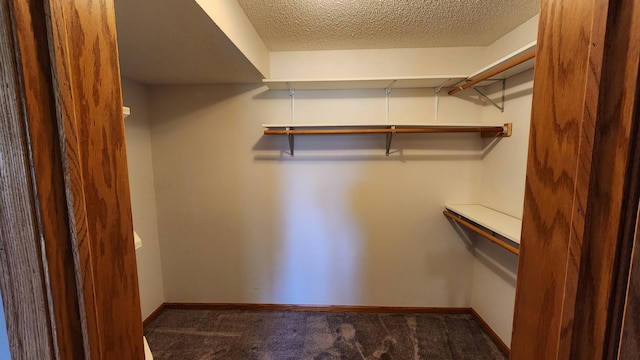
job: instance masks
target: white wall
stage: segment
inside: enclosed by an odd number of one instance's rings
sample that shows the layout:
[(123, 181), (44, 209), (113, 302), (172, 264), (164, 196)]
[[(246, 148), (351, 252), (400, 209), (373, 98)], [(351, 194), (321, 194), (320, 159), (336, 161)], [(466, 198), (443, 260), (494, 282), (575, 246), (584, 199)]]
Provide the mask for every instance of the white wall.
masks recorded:
[[(484, 121), (513, 122), (513, 132), (511, 137), (498, 140), (485, 140), (485, 148), (492, 148), (482, 159), (481, 203), (487, 206), (518, 218), (522, 218), (526, 168), (532, 98), (533, 78), (533, 69), (506, 80), (506, 96), (504, 114), (491, 105), (485, 106)], [(500, 337), (506, 344), (510, 344), (513, 318), (518, 257), (502, 248), (478, 236), (476, 243), (472, 302), (472, 306)], [(501, 84), (496, 84), (487, 89), (487, 94), (494, 99), (499, 100), (501, 92)]]
[[(484, 140), (481, 170), (480, 182), (479, 203), (518, 218), (522, 217), (527, 156), (533, 83), (533, 69), (506, 80), (505, 111), (501, 112), (486, 101), (480, 100), (483, 107), (483, 123), (513, 123), (513, 135), (509, 138)], [(474, 245), (473, 285), (471, 305), (508, 346), (511, 341), (518, 257), (478, 236), (471, 235)], [(487, 47), (483, 51), (485, 64), (491, 63), (535, 40), (537, 36), (537, 15), (511, 32)], [(498, 82), (482, 91), (497, 102), (500, 102), (502, 84)], [(472, 92), (468, 90), (457, 95), (470, 101), (478, 101), (478, 97)], [(462, 238), (470, 235), (467, 233), (461, 233)]]
[(463, 77), (479, 69), (478, 60), (483, 61), (485, 47), (453, 47), (448, 48), (390, 49), (337, 50), (319, 51), (293, 51), (271, 52), (271, 77), (275, 79), (315, 79), (389, 77), (416, 76), (434, 76), (449, 75), (453, 77)]
[(268, 49), (236, 0), (195, 0), (198, 4), (207, 14), (212, 20), (256, 68), (264, 76), (268, 78), (270, 76), (269, 55)]
[(369, 49), (313, 51), (283, 51), (270, 53), (270, 73), (272, 79), (324, 79), (434, 76), (466, 77), (518, 49), (536, 40), (538, 16), (535, 16), (489, 46), (481, 47), (451, 47), (404, 49)]
[(131, 114), (125, 119), (125, 127), (128, 165), (134, 228), (142, 240), (142, 247), (136, 250), (141, 306), (143, 320), (164, 302), (164, 294), (158, 233), (152, 157), (149, 124), (149, 108), (147, 87), (124, 78), (122, 82), (124, 104), (131, 108)]
[[(287, 155), (288, 145), (284, 136), (263, 136), (261, 123), (287, 121), (290, 117), (287, 91), (269, 91), (259, 86), (160, 86), (150, 91), (153, 155), (166, 302), (209, 302), (413, 306), (470, 306), (473, 257), (471, 249), (441, 213), (446, 202), (472, 202), (478, 195), (482, 140), (475, 134), (397, 134), (392, 147), (395, 152), (388, 158), (384, 156), (384, 135), (296, 137), (296, 157)], [(299, 121), (341, 119), (346, 114), (356, 119), (384, 120), (384, 91), (383, 90), (296, 92), (296, 113)], [(405, 116), (417, 122), (433, 121), (433, 90), (408, 90), (393, 92), (392, 116)], [(446, 118), (480, 121), (482, 108), (463, 100), (444, 97), (442, 108)]]
[[(384, 137), (370, 136), (296, 137), (296, 158), (289, 157), (286, 137), (264, 136), (260, 124), (290, 122), (289, 97), (286, 91), (269, 91), (259, 85), (164, 86), (150, 89), (151, 137), (165, 302), (207, 302), (414, 306), (473, 306), (506, 343), (510, 342), (517, 258), (480, 238), (471, 243), (440, 214), (445, 203), (481, 202), (515, 216), (521, 216), (531, 97), (531, 72), (509, 79), (505, 114), (481, 105), (476, 95), (441, 96), (439, 122), (514, 122), (514, 136), (495, 143), (470, 135), (396, 135), (390, 157), (384, 157)], [(382, 76), (451, 75), (454, 68), (468, 74), (536, 38), (530, 31), (536, 18), (473, 56), (427, 56), (449, 51), (467, 54), (472, 48), (421, 50), (271, 53), (272, 78), (328, 78)], [(296, 91), (296, 123), (315, 122), (384, 123), (386, 110), (383, 90)], [(434, 89), (394, 89), (392, 94), (390, 120), (396, 122), (435, 122)], [(495, 97), (498, 84), (488, 91)]]
[(488, 46), (484, 50), (484, 61), (486, 64), (490, 64), (506, 56), (515, 50), (537, 40), (537, 32), (539, 19), (539, 15), (536, 15), (518, 27)]

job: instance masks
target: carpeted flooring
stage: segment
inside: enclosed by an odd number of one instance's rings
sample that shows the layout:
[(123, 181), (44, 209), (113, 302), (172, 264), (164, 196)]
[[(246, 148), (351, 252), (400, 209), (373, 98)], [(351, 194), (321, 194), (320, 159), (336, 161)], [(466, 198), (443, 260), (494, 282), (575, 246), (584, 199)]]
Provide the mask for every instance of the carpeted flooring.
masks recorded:
[(353, 360), (482, 359), (507, 359), (470, 315), (412, 314), (371, 314), (268, 311), (214, 310), (190, 310), (166, 309), (144, 331), (155, 360), (175, 359), (184, 360), (214, 359), (237, 360), (285, 360), (289, 359), (330, 360), (336, 359)]

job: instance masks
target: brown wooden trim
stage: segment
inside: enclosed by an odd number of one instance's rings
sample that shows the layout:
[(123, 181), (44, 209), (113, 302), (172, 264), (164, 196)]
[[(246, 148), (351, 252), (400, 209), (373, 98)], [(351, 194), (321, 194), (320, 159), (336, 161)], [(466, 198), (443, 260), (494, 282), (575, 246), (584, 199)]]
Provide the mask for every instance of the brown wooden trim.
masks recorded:
[(632, 142), (630, 135), (634, 126), (633, 109), (637, 92), (638, 60), (640, 49), (640, 1), (634, 0), (583, 2), (566, 2), (559, 0), (542, 0), (535, 71), (531, 130), (521, 245), (512, 347), (512, 358), (568, 359), (603, 358), (612, 353), (611, 326), (611, 307), (616, 302), (614, 290), (621, 271), (628, 271), (622, 225), (631, 214), (625, 203), (630, 201), (628, 191)]
[(163, 302), (161, 305), (148, 316), (143, 320), (143, 328), (145, 328), (163, 312), (165, 308), (165, 304)]
[(570, 289), (577, 280), (568, 264), (574, 266), (574, 257), (569, 256), (570, 242), (576, 244), (575, 239), (581, 239), (579, 223), (583, 223), (583, 216), (572, 208), (583, 209), (581, 201), (574, 201), (582, 193), (582, 189), (576, 186), (579, 177), (584, 175), (578, 170), (585, 169), (588, 180), (589, 163), (578, 163), (582, 130), (586, 84), (591, 47), (591, 28), (593, 21), (593, 2), (584, 1), (570, 2), (559, 0), (541, 0), (541, 6), (534, 80), (532, 112), (522, 228), (511, 355), (515, 359), (571, 359), (560, 347), (567, 347), (570, 342), (571, 332), (562, 327), (564, 306), (572, 307), (575, 292)]
[(502, 134), (505, 136), (510, 136), (510, 133), (507, 135), (504, 127), (425, 127), (395, 128), (370, 128), (364, 127), (345, 129), (328, 128), (306, 129), (296, 129), (294, 125), (290, 130), (282, 129), (268, 129), (264, 130), (264, 135), (331, 135), (354, 134), (384, 134), (407, 133), (479, 133), (494, 136)]
[(164, 303), (164, 307), (168, 309), (200, 309), (223, 310), (239, 310), (262, 311), (289, 311), (312, 312), (326, 312), (373, 313), (422, 313), (445, 314), (471, 314), (471, 308), (467, 307), (398, 307), (376, 306), (356, 306), (334, 305), (302, 305), (280, 304), (234, 303)]
[(502, 340), (481, 316), (472, 308), (470, 312), (471, 314), (493, 341), (496, 345), (508, 358), (510, 355), (510, 350), (508, 346)]
[(57, 359), (58, 347), (53, 338), (55, 334), (55, 316), (52, 312), (50, 301), (45, 257), (42, 253), (40, 240), (43, 235), (38, 226), (38, 212), (37, 195), (33, 186), (34, 176), (29, 153), (29, 142), (28, 131), (25, 117), (31, 114), (24, 112), (26, 96), (23, 84), (24, 78), (36, 73), (39, 68), (20, 69), (18, 44), (13, 41), (23, 35), (14, 21), (14, 12), (9, 1), (1, 1), (0, 6), (0, 127), (0, 193), (0, 273), (0, 290), (2, 294), (11, 359)]
[(56, 117), (54, 93), (53, 89), (56, 85), (52, 78), (48, 42), (42, 40), (48, 37), (45, 9), (41, 1), (13, 1), (15, 23), (21, 24), (16, 35), (16, 40), (22, 69), (32, 74), (23, 78), (24, 100), (27, 113), (26, 122), (29, 135), (32, 166), (34, 170), (34, 185), (38, 200), (38, 222), (42, 232), (42, 245), (46, 259), (47, 277), (49, 284), (49, 295), (55, 324), (55, 340), (60, 358), (79, 358), (86, 355), (82, 336), (76, 334), (82, 334), (82, 313), (77, 296), (78, 284), (75, 268), (69, 265), (74, 263), (74, 251), (71, 239), (66, 207), (64, 173)]
[(47, 4), (51, 44), (50, 51), (55, 82), (56, 107), (63, 146), (67, 192), (67, 201), (73, 238), (76, 271), (81, 278), (84, 334), (91, 359), (140, 358), (143, 353), (141, 317), (125, 147), (121, 89), (115, 28), (115, 13), (113, 1), (107, 0), (86, 1), (80, 0), (67, 1), (49, 0)]
[(2, 68), (0, 107), (3, 121), (0, 125), (0, 152), (3, 159), (0, 175), (3, 185), (1, 191), (0, 280), (9, 327), (9, 338), (13, 358), (55, 359), (82, 359), (141, 358), (143, 353), (139, 303), (124, 144), (120, 87), (115, 38), (115, 19), (112, 1), (2, 0), (0, 4), (0, 64)]
[[(614, 318), (614, 320), (620, 320), (621, 324), (620, 328), (618, 353), (614, 354), (610, 351), (608, 359), (634, 359), (639, 357), (640, 353), (640, 326), (638, 326), (638, 320), (640, 317), (640, 224), (640, 208), (636, 218), (636, 227), (634, 237), (634, 244), (632, 254), (632, 258), (624, 307), (622, 313), (622, 319), (618, 319)], [(618, 328), (617, 323), (612, 323), (612, 328)]]
[(51, 67), (54, 84), (57, 121), (60, 137), (65, 143), (60, 149), (63, 159), (63, 166), (65, 174), (66, 198), (66, 206), (72, 230), (70, 235), (74, 253), (73, 264), (78, 277), (83, 285), (81, 297), (83, 307), (81, 312), (82, 328), (82, 336), (86, 344), (85, 353), (87, 358), (102, 358), (101, 341), (96, 304), (95, 280), (92, 272), (94, 268), (92, 257), (91, 242), (86, 209), (86, 202), (82, 177), (81, 150), (74, 105), (67, 27), (64, 17), (63, 3), (56, 1), (49, 1), (50, 23), (48, 24), (53, 42), (50, 48), (52, 63)]
[[(587, 87), (597, 87), (599, 95), (592, 100), (597, 106), (595, 116), (592, 152), (580, 159), (588, 158), (591, 162), (590, 177), (580, 267), (576, 293), (577, 302), (574, 310), (573, 335), (571, 347), (571, 358), (584, 358), (592, 356), (605, 358), (609, 352), (609, 358), (614, 359), (618, 348), (617, 335), (614, 342), (610, 344), (609, 332), (619, 332), (609, 326), (612, 315), (612, 306), (622, 308), (629, 268), (638, 198), (638, 179), (633, 177), (632, 164), (637, 153), (633, 154), (635, 135), (632, 131), (638, 126), (634, 111), (638, 89), (640, 46), (640, 1), (634, 0), (609, 1), (607, 9), (596, 9), (606, 14), (606, 27), (601, 25), (593, 30), (592, 40), (605, 43), (602, 59), (601, 75), (599, 81), (588, 81)], [(621, 282), (618, 293), (613, 290), (617, 287), (616, 281)], [(621, 321), (616, 321), (619, 329)], [(602, 33), (606, 34), (602, 40)]]
[[(622, 202), (619, 242), (613, 282), (608, 335), (609, 340), (606, 346), (606, 355), (608, 359), (640, 358), (640, 343), (637, 339), (640, 334), (640, 327), (629, 324), (629, 318), (638, 319), (640, 300), (638, 293), (640, 281), (638, 269), (639, 265), (636, 252), (640, 252), (638, 245), (639, 236), (640, 216), (638, 212), (640, 199), (640, 71), (636, 70), (635, 89), (635, 99), (633, 107), (633, 120), (631, 125), (629, 159), (626, 174)], [(635, 4), (635, 15), (630, 15), (624, 20), (616, 20), (617, 27), (621, 21), (635, 21), (635, 26), (626, 25), (637, 29), (640, 25), (640, 16), (639, 3), (638, 0)], [(636, 40), (635, 57), (640, 50), (637, 46)], [(628, 9), (624, 9), (623, 13), (632, 12)], [(623, 332), (627, 332), (624, 338), (620, 337)], [(635, 348), (630, 345), (635, 343)], [(627, 98), (627, 102), (633, 101)], [(625, 31), (618, 28), (618, 31)]]

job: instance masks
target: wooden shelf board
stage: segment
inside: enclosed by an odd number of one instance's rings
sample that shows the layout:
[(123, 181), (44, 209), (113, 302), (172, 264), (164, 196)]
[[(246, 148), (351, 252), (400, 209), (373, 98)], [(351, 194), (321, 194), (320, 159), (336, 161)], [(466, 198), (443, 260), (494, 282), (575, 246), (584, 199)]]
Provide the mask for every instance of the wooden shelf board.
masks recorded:
[(497, 211), (479, 204), (460, 204), (456, 205), (445, 205), (446, 209), (467, 219), (519, 245), (520, 241), (522, 222), (520, 219), (514, 217)]
[(432, 123), (420, 124), (404, 124), (400, 123), (388, 124), (344, 124), (336, 123), (338, 124), (322, 123), (295, 124), (289, 123), (274, 123), (270, 124), (262, 124), (262, 127), (267, 128), (288, 128), (286, 127), (294, 128), (343, 128), (347, 127), (360, 128), (366, 127), (367, 128), (387, 128), (391, 126), (401, 127), (405, 128), (416, 127), (441, 128), (471, 127), (482, 128), (502, 127), (505, 124), (436, 124)]

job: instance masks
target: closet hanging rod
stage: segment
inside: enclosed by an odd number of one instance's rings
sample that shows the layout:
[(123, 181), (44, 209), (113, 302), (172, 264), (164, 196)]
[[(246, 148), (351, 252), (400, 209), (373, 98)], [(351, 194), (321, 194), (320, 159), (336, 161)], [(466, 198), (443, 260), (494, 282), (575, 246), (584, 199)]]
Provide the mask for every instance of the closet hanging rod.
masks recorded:
[(486, 238), (497, 245), (502, 247), (507, 250), (516, 255), (519, 255), (519, 249), (514, 246), (510, 244), (505, 240), (499, 238), (488, 232), (482, 228), (475, 224), (470, 222), (454, 213), (448, 210), (444, 210), (443, 214), (454, 221), (478, 234)]
[(478, 76), (474, 78), (468, 79), (468, 82), (454, 88), (448, 92), (449, 95), (453, 95), (463, 90), (473, 86), (482, 81), (489, 79), (494, 76), (531, 59), (535, 57), (535, 49), (534, 49), (492, 70)]
[(288, 129), (264, 129), (264, 135), (319, 135), (342, 134), (374, 134), (378, 133), (382, 134), (399, 133), (479, 133), (502, 136), (510, 136), (510, 124), (505, 124), (505, 126), (481, 127), (423, 127), (397, 128), (373, 128), (337, 129), (333, 128), (329, 129), (325, 128), (311, 129), (297, 129), (293, 126)]

